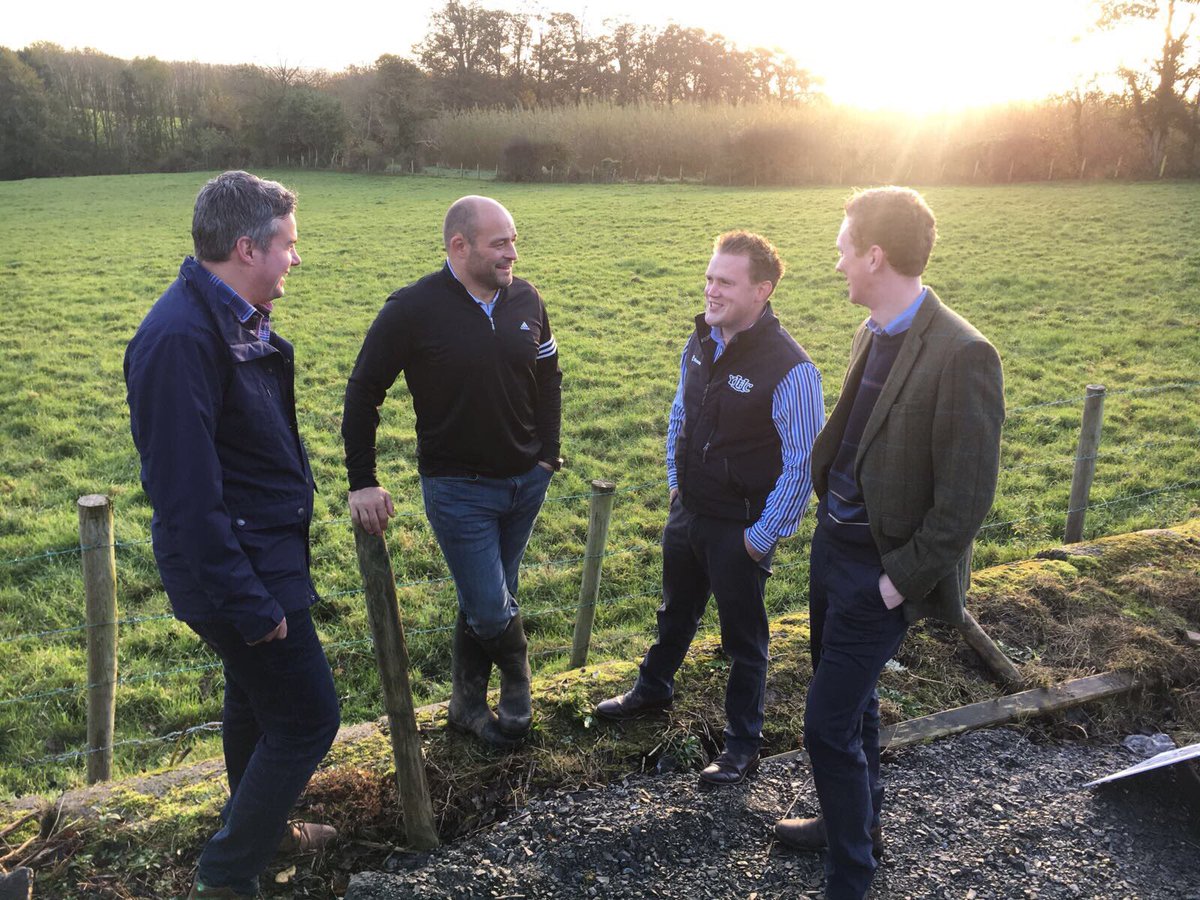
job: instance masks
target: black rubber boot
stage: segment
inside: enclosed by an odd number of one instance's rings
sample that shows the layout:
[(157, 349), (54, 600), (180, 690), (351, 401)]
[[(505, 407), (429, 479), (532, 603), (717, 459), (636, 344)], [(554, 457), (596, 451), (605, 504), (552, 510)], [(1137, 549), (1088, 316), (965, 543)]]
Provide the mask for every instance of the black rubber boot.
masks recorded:
[(485, 742), (497, 748), (511, 748), (517, 741), (500, 730), (496, 714), (487, 706), (487, 693), (492, 661), (479, 640), (470, 629), (460, 610), (456, 623), (452, 647), (452, 693), (448, 708), (448, 720), (452, 727), (475, 735)]
[(495, 638), (480, 641), (481, 645), (500, 672), (500, 699), (497, 710), (499, 730), (511, 738), (519, 739), (527, 735), (531, 727), (532, 713), (530, 670), (527, 651), (528, 645), (519, 611), (510, 621), (505, 631)]

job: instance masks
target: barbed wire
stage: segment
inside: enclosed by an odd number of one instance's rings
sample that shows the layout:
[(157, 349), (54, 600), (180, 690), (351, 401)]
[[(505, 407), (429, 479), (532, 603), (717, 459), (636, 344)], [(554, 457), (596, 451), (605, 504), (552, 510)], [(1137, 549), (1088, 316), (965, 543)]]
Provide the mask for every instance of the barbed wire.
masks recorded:
[[(644, 630), (615, 635), (599, 640), (589, 642), (589, 651), (594, 648), (610, 646), (616, 643), (622, 643), (637, 640), (644, 640), (657, 638), (657, 628), (653, 630)], [(528, 655), (532, 658), (568, 653), (573, 650), (573, 645), (563, 645), (539, 650)], [(697, 633), (719, 628), (719, 622), (697, 624)]]
[[(1117, 396), (1127, 396), (1158, 393), (1170, 390), (1184, 390), (1200, 387), (1200, 380), (1191, 382), (1178, 382), (1141, 388), (1106, 390), (1103, 396), (1107, 398)], [(1038, 409), (1084, 402), (1089, 396), (1085, 394), (1011, 408), (1006, 411), (1009, 416)]]
[[(95, 628), (113, 625), (122, 626), (176, 618), (171, 614), (151, 615), (98, 623), (85, 623), (74, 626), (28, 633), (0, 638), (0, 645), (34, 639), (38, 639), (85, 631)], [(621, 550), (609, 551), (602, 554), (560, 558), (555, 560), (537, 561), (522, 564), (519, 569), (523, 571), (567, 565), (593, 558), (604, 558), (645, 551), (654, 548), (658, 545), (639, 545)], [(454, 580), (450, 574), (433, 578), (413, 580), (406, 582), (397, 582), (395, 586), (397, 590), (425, 585), (445, 583)], [(362, 588), (322, 593), (322, 598), (331, 598), (365, 593)], [(4, 705), (6, 701), (0, 701), (0, 706)]]
[(171, 614), (160, 614), (162, 615), (144, 616), (99, 623), (86, 623), (74, 626), (37, 632), (32, 632), (0, 638), (0, 645), (34, 639), (43, 639), (49, 637), (89, 630), (89, 629), (114, 625), (119, 626), (126, 626), (161, 620), (172, 620), (176, 618)]
[[(594, 491), (549, 497), (544, 499), (543, 506), (550, 504), (590, 498), (598, 493)], [(665, 485), (665, 478), (659, 480), (617, 489), (612, 492), (616, 494), (636, 492), (647, 488)], [(415, 518), (427, 524), (426, 513), (422, 510), (410, 510), (395, 513), (388, 519), (409, 518)], [(328, 518), (313, 521), (312, 525), (350, 524), (352, 520), (347, 516)]]
[[(981, 532), (1069, 515), (1073, 512), (1106, 508), (1199, 487), (1200, 478), (1064, 510), (1058, 510), (983, 525)], [(0, 638), (0, 645), (64, 635), (110, 625), (127, 626), (175, 618), (168, 613), (39, 631)], [(109, 747), (78, 751), (43, 758), (34, 762), (63, 761), (114, 748), (177, 741), (197, 732), (219, 730), (220, 724), (211, 722), (152, 738), (118, 741)], [(110, 545), (75, 546), (1, 560), (0, 567), (73, 555), (110, 546), (121, 549), (149, 545), (150, 539), (115, 541)], [(644, 544), (601, 553), (527, 562), (519, 568), (525, 571), (571, 565), (585, 560), (658, 550), (658, 544)], [(1186, 435), (1120, 446), (1093, 455), (1095, 459), (1123, 459), (1148, 449), (1194, 441), (1195, 437)], [(186, 665), (116, 679), (115, 685), (130, 685), (186, 673), (219, 669), (220, 661)], [(0, 707), (88, 690), (99, 685), (84, 684), (30, 693), (0, 701)], [(1109, 391), (1106, 396), (1133, 396), (1200, 387), (1200, 381)], [(661, 593), (660, 586), (648, 590), (595, 600), (594, 607), (618, 608), (622, 602)], [(578, 603), (522, 611), (528, 619), (578, 610)], [(1002, 471), (1014, 471), (1079, 460), (1078, 456), (1063, 457), (1003, 467)], [(1081, 396), (1016, 407), (1010, 414), (1080, 402), (1086, 398)], [(370, 646), (371, 638), (339, 641), (325, 646), (326, 652)], [(453, 581), (452, 575), (395, 583), (398, 589)], [(590, 643), (593, 648), (636, 639), (642, 635), (626, 633)], [(440, 625), (406, 631), (414, 636), (449, 632), (455, 625)], [(664, 485), (663, 479), (619, 489), (616, 493), (630, 493)], [(593, 497), (594, 491), (548, 498), (545, 503), (569, 501)], [(530, 656), (541, 657), (569, 652), (570, 645), (539, 650)], [(775, 565), (775, 570), (786, 570), (808, 564), (805, 558)], [(364, 593), (362, 588), (326, 593), (327, 598)], [(349, 518), (331, 518), (313, 524), (349, 523)], [(423, 512), (400, 513), (397, 518), (423, 518)], [(698, 631), (718, 627), (714, 624), (701, 625)]]
[[(33, 765), (73, 760), (109, 750), (179, 741), (193, 734), (208, 732), (215, 733), (223, 730), (223, 722), (214, 721), (171, 732), (167, 734), (151, 738), (122, 740), (101, 747), (78, 750), (26, 760), (26, 764)], [(645, 640), (657, 636), (656, 630), (616, 635), (600, 640), (590, 642), (589, 648), (602, 647), (634, 640)], [(566, 653), (573, 649), (572, 645), (564, 645), (540, 650), (529, 654), (530, 659)], [(326, 650), (344, 646), (370, 643), (370, 638), (363, 641), (350, 641), (326, 646)], [(719, 623), (701, 623), (697, 628), (697, 633), (719, 628)], [(444, 702), (446, 698), (441, 699), (430, 703)], [(366, 696), (360, 692), (359, 696)]]
[[(1105, 501), (1101, 501), (1076, 509), (1059, 510), (1022, 518), (984, 524), (980, 529), (981, 533), (988, 530), (1068, 515), (1076, 511), (1103, 508), (1200, 486), (1199, 479)], [(194, 671), (200, 671), (220, 667), (220, 662), (180, 667), (116, 679), (116, 685), (129, 684)], [(0, 701), (0, 707), (91, 689), (100, 684), (84, 684), (21, 695)], [(598, 599), (593, 606), (615, 605), (617, 601), (651, 595), (660, 592), (659, 588), (603, 600)], [(578, 609), (578, 604), (574, 604), (528, 611), (523, 613), (528, 618)], [(447, 632), (453, 629), (453, 624), (429, 628), (409, 630), (408, 634), (415, 635)], [(655, 549), (657, 545), (645, 545), (607, 553), (600, 556), (609, 556)], [(785, 570), (806, 564), (805, 559), (774, 565), (774, 570)], [(368, 644), (369, 638), (330, 645), (327, 649)], [(582, 557), (531, 564), (538, 566), (586, 559), (586, 555)], [(163, 616), (146, 619), (170, 618)]]
[(223, 722), (217, 721), (194, 726), (157, 737), (145, 739), (128, 739), (105, 746), (69, 752), (27, 761), (27, 763), (35, 765), (50, 762), (59, 762), (89, 756), (97, 753), (129, 746), (141, 746), (172, 741), (177, 741), (194, 733), (207, 732), (219, 732), (223, 730)]
[[(31, 764), (67, 761), (107, 750), (131, 746), (141, 746), (180, 740), (195, 733), (221, 731), (221, 722), (209, 722), (154, 738), (123, 740), (108, 746), (75, 751), (29, 760)], [(1082, 509), (1102, 508), (1186, 489), (1200, 485), (1199, 479), (1090, 504)], [(118, 679), (116, 684), (129, 684), (189, 672), (219, 668), (222, 664), (218, 662), (187, 666)], [(589, 651), (595, 648), (655, 637), (658, 632), (653, 630), (619, 634), (589, 642)], [(0, 706), (87, 689), (96, 685), (83, 685), (30, 694), (0, 702)], [(980, 531), (1063, 515), (1062, 510), (1049, 513), (985, 525)], [(659, 588), (597, 600), (595, 606), (614, 605), (622, 601), (660, 593)], [(573, 645), (559, 645), (529, 653), (531, 659), (564, 654), (573, 651)], [(578, 609), (578, 604), (523, 611), (527, 618)], [(372, 643), (371, 638), (334, 642), (325, 647), (326, 651), (365, 646)], [(408, 634), (415, 635), (447, 632), (453, 629), (453, 624), (428, 628), (408, 630)], [(700, 623), (697, 628), (697, 633), (719, 628), (719, 623)], [(775, 569), (787, 569), (804, 564), (806, 559), (776, 565)], [(629, 548), (606, 555), (642, 551), (655, 545)], [(146, 619), (170, 618), (163, 616)]]
[(978, 530), (982, 532), (991, 529), (1069, 515), (1070, 513), (1107, 507), (1147, 497), (1184, 490), (1196, 486), (1200, 486), (1200, 480), (1194, 480), (1107, 501), (1090, 503), (1086, 506), (1053, 511), (1033, 516), (1005, 521), (985, 524)]
[[(221, 667), (221, 662), (213, 662), (188, 665), (136, 675), (118, 677), (111, 685), (118, 686), (162, 679), (173, 675), (196, 671), (203, 671)], [(110, 684), (110, 682), (93, 682), (21, 695), (0, 701), (0, 708), (31, 700), (78, 693)]]
[(1143, 442), (1118, 449), (1105, 450), (1089, 456), (1067, 456), (1055, 457), (1026, 464), (1001, 466), (1000, 472), (1027, 470), (1065, 463), (1073, 463), (1087, 459), (1103, 460), (1117, 458), (1125, 458), (1133, 455), (1137, 452), (1149, 448), (1174, 445), (1185, 442), (1195, 441), (1200, 443), (1200, 435), (1189, 435), (1169, 438), (1162, 440)]

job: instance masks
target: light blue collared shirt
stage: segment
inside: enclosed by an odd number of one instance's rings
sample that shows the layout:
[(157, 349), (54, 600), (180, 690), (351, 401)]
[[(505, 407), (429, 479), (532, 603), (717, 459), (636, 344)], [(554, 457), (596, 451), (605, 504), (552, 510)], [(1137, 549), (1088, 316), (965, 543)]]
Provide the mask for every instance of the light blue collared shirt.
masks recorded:
[(922, 291), (911, 304), (885, 327), (881, 327), (872, 318), (868, 318), (866, 325), (871, 332), (878, 335), (893, 336), (905, 332), (910, 328), (921, 305), (928, 293), (928, 287), (923, 287)]
[[(498, 288), (489, 301), (485, 301), (480, 299), (474, 295), (467, 289), (469, 294), (482, 309), (491, 320), (495, 304), (499, 296), (500, 291)], [(454, 278), (466, 287), (456, 274), (448, 258), (447, 257), (446, 264)]]

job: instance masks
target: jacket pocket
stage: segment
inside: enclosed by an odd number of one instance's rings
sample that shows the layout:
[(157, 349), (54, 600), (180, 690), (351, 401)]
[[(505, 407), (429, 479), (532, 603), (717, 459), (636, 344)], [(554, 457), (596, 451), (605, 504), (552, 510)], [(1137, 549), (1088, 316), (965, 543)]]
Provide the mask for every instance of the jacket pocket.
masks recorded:
[(921, 524), (921, 520), (915, 518), (893, 515), (882, 514), (878, 516), (879, 531), (887, 537), (899, 540), (903, 542), (911, 538)]
[(246, 512), (233, 514), (231, 522), (235, 536), (257, 575), (270, 590), (273, 585), (284, 581), (307, 577), (308, 560), (307, 547), (307, 521), (310, 514), (307, 505), (297, 501), (252, 508)]

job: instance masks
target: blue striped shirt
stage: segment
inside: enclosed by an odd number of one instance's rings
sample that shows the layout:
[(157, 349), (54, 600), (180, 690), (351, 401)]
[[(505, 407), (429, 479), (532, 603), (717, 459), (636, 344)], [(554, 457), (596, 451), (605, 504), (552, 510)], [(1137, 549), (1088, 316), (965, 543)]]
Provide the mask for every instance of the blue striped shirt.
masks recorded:
[(204, 267), (202, 263), (195, 267), (204, 273), (218, 298), (228, 307), (238, 321), (261, 341), (268, 341), (271, 333), (269, 316), (250, 304), (222, 279)]
[[(811, 362), (797, 364), (779, 383), (772, 396), (772, 419), (781, 440), (782, 471), (767, 499), (762, 516), (746, 530), (747, 539), (756, 550), (765, 554), (782, 538), (792, 535), (801, 521), (812, 491), (810, 459), (812, 445), (824, 422), (824, 405), (820, 373)], [(669, 416), (666, 447), (668, 485), (672, 490), (678, 487), (675, 454), (676, 443), (685, 418), (683, 387), (688, 362), (686, 350), (681, 360), (680, 380)], [(714, 360), (720, 356), (726, 346), (715, 328), (712, 335), (717, 344)]]

